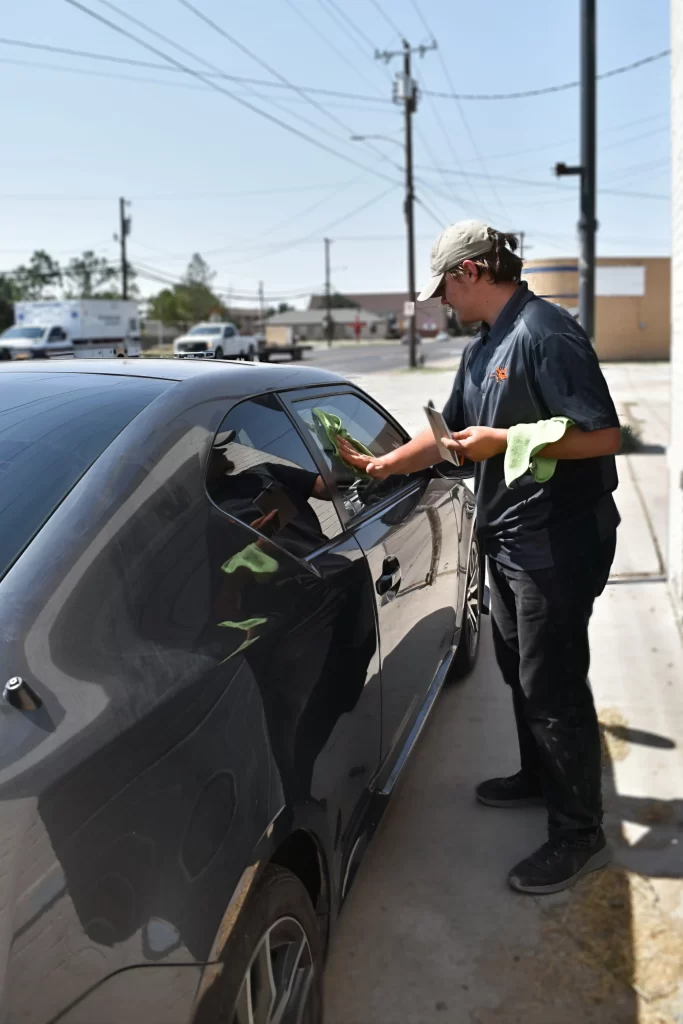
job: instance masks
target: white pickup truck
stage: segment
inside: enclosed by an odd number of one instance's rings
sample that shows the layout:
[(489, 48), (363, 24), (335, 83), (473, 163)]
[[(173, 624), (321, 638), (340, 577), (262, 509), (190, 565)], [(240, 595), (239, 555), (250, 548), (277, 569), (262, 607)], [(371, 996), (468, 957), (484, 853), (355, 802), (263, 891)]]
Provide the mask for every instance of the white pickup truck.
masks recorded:
[(197, 324), (187, 333), (175, 339), (173, 346), (174, 356), (178, 358), (237, 358), (253, 359), (257, 356), (258, 340), (256, 336), (242, 335), (233, 323), (225, 322), (207, 322)]
[(16, 302), (14, 308), (15, 324), (0, 334), (0, 360), (67, 357), (109, 358), (141, 355), (138, 306), (134, 301), (93, 299), (56, 301)]

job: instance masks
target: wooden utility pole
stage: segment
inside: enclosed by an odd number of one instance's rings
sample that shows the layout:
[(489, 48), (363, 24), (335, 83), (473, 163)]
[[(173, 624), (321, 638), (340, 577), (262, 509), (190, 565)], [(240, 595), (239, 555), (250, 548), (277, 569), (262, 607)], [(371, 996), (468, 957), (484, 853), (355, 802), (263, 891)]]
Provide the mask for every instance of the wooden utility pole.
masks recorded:
[(119, 218), (120, 222), (118, 239), (120, 243), (121, 276), (122, 299), (128, 299), (128, 271), (126, 239), (130, 232), (131, 226), (131, 218), (126, 216), (126, 210), (127, 202), (122, 196), (119, 201)]
[(325, 253), (325, 307), (326, 311), (325, 315), (324, 332), (329, 347), (331, 347), (334, 334), (334, 323), (331, 311), (331, 295), (330, 272), (330, 249), (331, 241), (328, 237), (324, 239)]
[(438, 48), (435, 40), (429, 45), (412, 48), (404, 38), (401, 51), (375, 51), (375, 58), (389, 63), (393, 57), (403, 56), (403, 72), (396, 77), (394, 92), (394, 101), (404, 106), (405, 154), (405, 186), (404, 213), (406, 224), (408, 281), (408, 299), (404, 316), (408, 325), (409, 355), (409, 364), (412, 369), (418, 367), (418, 337), (416, 327), (416, 309), (414, 215), (413, 145), (412, 140), (412, 119), (417, 107), (418, 90), (417, 83), (412, 79), (411, 54), (416, 51), (422, 58), (426, 52)]

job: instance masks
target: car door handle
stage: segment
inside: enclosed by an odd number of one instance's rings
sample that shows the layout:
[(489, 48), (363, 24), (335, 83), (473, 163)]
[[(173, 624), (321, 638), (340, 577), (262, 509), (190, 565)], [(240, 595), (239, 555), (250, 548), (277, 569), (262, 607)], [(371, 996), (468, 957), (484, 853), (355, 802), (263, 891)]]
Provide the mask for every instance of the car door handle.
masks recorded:
[(382, 567), (382, 573), (375, 583), (377, 594), (381, 596), (385, 595), (390, 592), (396, 593), (400, 589), (401, 579), (400, 563), (395, 556), (387, 556), (384, 560)]

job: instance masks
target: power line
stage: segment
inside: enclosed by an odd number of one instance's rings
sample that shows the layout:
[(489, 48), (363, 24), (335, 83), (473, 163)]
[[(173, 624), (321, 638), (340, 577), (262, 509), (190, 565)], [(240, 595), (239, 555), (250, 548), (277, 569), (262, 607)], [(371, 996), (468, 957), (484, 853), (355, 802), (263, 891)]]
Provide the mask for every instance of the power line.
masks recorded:
[[(161, 86), (166, 88), (181, 89), (206, 92), (211, 90), (208, 86), (196, 85), (185, 80), (163, 80), (146, 76), (132, 75), (53, 64), (45, 62), (6, 58), (0, 58), (0, 64), (4, 64), (60, 72), (68, 74)], [(338, 108), (366, 112), (373, 109), (368, 103), (362, 107), (349, 102), (339, 101), (331, 101), (328, 106)], [(291, 95), (282, 96), (282, 102), (274, 105), (283, 110), (290, 112), (282, 103), (301, 103), (306, 101)], [(253, 90), (248, 90), (247, 95), (268, 102), (273, 103), (273, 99)], [(377, 107), (373, 112), (384, 113), (384, 108)], [(263, 83), (276, 86), (280, 83)], [(171, 68), (167, 70), (177, 70)]]
[[(579, 87), (579, 81), (572, 81), (561, 84), (528, 90), (504, 93), (470, 94), (451, 92), (452, 93), (435, 92), (431, 93), (435, 98), (469, 101), (490, 101), (520, 99), (550, 94), (572, 89)], [(670, 55), (671, 49), (666, 49), (636, 61), (596, 75), (596, 80), (603, 80), (623, 74), (660, 60)]]
[[(320, 29), (294, 4), (293, 0), (284, 0), (287, 4), (330, 49), (337, 54), (344, 63), (368, 85), (368, 80), (347, 57), (342, 51), (338, 49)], [(382, 97), (382, 101), (387, 103), (392, 102)], [(371, 97), (364, 97), (365, 100), (369, 100), (374, 99)], [(375, 87), (370, 82), (371, 88)]]
[[(517, 178), (504, 176), (492, 175), (495, 180), (511, 184), (555, 189), (571, 195), (575, 195), (575, 190), (550, 181)], [(632, 198), (640, 198), (669, 200), (670, 196), (664, 194), (623, 191), (607, 187), (597, 189), (602, 193), (622, 196)], [(435, 168), (429, 168), (432, 172), (467, 176), (473, 172), (458, 172), (447, 169)]]
[[(176, 73), (185, 70), (177, 67), (172, 67), (154, 62), (56, 46), (0, 37), (0, 44), (101, 61), (154, 70)], [(392, 101), (382, 96), (372, 96), (309, 86), (299, 86), (228, 74), (223, 71), (214, 71), (206, 74), (207, 78), (216, 78), (240, 84), (304, 92), (338, 98), (389, 105)], [(286, 0), (292, 7), (291, 0)], [(143, 81), (147, 79), (133, 79)]]
[[(289, 194), (317, 190), (340, 189), (349, 187), (356, 182), (348, 182), (311, 184), (263, 189), (252, 189), (222, 192), (186, 193), (165, 193), (132, 195), (131, 199), (135, 201), (149, 201), (153, 200), (172, 201), (180, 200), (229, 198), (254, 195), (270, 195)], [(15, 193), (11, 194), (0, 194), (0, 199), (17, 200), (78, 201), (113, 201), (114, 195), (83, 195)]]
[(404, 38), (403, 34), (397, 26), (384, 10), (379, 3), (378, 0), (371, 0), (371, 2), (379, 14), (389, 26), (394, 33), (402, 40)]
[[(294, 89), (307, 102), (326, 117), (331, 119), (348, 133), (354, 134), (349, 125), (333, 114), (320, 103), (298, 87), (290, 82), (287, 78), (202, 12), (189, 0), (178, 0), (178, 2), (242, 52), (256, 62), (282, 83)], [(383, 160), (383, 154), (375, 147), (370, 144), (366, 143), (368, 149)], [(112, 6), (108, 0), (100, 0), (100, 2)], [(328, 1), (333, 4), (333, 0)]]
[[(490, 183), (491, 191), (497, 205), (506, 219), (510, 220), (509, 214), (506, 210), (493, 183), (466, 116), (459, 98), (456, 98), (457, 109), (475, 154), (478, 160), (484, 175)], [(455, 89), (451, 75), (440, 48), (437, 48), (437, 56), (445, 76), (454, 93)], [(433, 40), (436, 38), (418, 5), (417, 0), (410, 0), (411, 4), (419, 17), (425, 29)]]
[(222, 93), (237, 103), (312, 145), (342, 160), (395, 185), (395, 181), (380, 171), (366, 166), (345, 153), (341, 153), (297, 128), (224, 88), (198, 71), (187, 66), (118, 25), (82, 4), (77, 0), (65, 0), (65, 2), (104, 24), (120, 34), (132, 40), (192, 76), (208, 84), (216, 91)]

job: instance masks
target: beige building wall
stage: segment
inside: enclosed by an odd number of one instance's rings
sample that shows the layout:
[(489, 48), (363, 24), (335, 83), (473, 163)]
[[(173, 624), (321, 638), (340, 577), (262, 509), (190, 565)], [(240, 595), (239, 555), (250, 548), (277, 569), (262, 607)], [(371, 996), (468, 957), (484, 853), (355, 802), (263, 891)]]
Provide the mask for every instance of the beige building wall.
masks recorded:
[[(644, 295), (596, 295), (596, 350), (600, 359), (607, 361), (628, 360), (665, 360), (669, 358), (671, 329), (670, 321), (671, 303), (671, 260), (667, 257), (619, 258), (604, 257), (597, 260), (598, 268), (644, 268)], [(576, 259), (525, 260), (524, 278), (535, 293), (578, 313), (578, 272)]]

